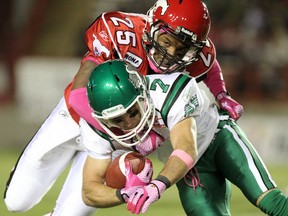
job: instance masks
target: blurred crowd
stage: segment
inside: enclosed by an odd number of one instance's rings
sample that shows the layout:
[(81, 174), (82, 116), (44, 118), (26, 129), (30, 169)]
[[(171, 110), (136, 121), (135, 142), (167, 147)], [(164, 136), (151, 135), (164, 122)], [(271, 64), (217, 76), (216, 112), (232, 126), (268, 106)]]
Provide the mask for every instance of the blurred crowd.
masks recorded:
[(225, 0), (217, 1), (207, 0), (207, 4), (212, 18), (212, 25), (210, 35), (216, 46), (217, 52), (217, 57), (222, 67), (223, 73), (230, 92), (234, 98), (240, 98), (240, 100), (245, 100), (259, 102), (267, 101), (270, 102), (288, 102), (288, 15), (287, 11), (288, 5), (288, 0), (282, 0), (275, 1), (247, 0), (235, 1)]
[[(224, 0), (219, 1), (211, 0), (203, 0), (206, 4), (209, 10), (212, 22), (210, 36), (216, 47), (218, 60), (222, 68), (227, 87), (231, 95), (240, 102), (263, 102), (274, 103), (288, 102), (288, 15), (287, 11), (288, 5), (288, 0), (279, 0), (275, 1), (261, 0), (242, 0), (238, 1)], [(120, 7), (124, 9), (122, 10), (145, 13), (148, 8), (141, 5), (142, 9), (131, 5), (131, 7)], [(147, 5), (152, 5), (154, 1), (148, 0)]]
[[(216, 47), (218, 60), (222, 68), (227, 87), (231, 95), (240, 102), (261, 102), (265, 101), (272, 102), (288, 102), (288, 14), (286, 11), (288, 7), (288, 0), (279, 0), (275, 1), (261, 0), (241, 0), (237, 1), (225, 0), (203, 0), (207, 5), (211, 15), (212, 23), (210, 37), (213, 41)], [(58, 41), (62, 40), (59, 36), (51, 34), (52, 30), (55, 32), (62, 32), (66, 39), (72, 36), (71, 32), (64, 32), (64, 26), (72, 26), (61, 23), (65, 21), (71, 22), (71, 18), (65, 17), (68, 15), (76, 16), (72, 9), (73, 2), (70, 6), (71, 13), (64, 13), (62, 9), (60, 14), (66, 18), (57, 20), (63, 26), (52, 24), (50, 28), (44, 27), (40, 20), (52, 20), (47, 17), (56, 13), (49, 12), (49, 7), (56, 9), (60, 7), (58, 1), (13, 0), (13, 2), (24, 2), (21, 4), (13, 4), (9, 1), (5, 1), (1, 2), (0, 36), (0, 57), (7, 56), (11, 52), (12, 60), (15, 59), (15, 54), (24, 53), (24, 51), (31, 53), (33, 46), (38, 47), (37, 51), (44, 52), (45, 49), (36, 43), (36, 36), (41, 35), (36, 31), (46, 30), (45, 35), (49, 40), (53, 37), (58, 38)], [(147, 9), (153, 5), (156, 0), (123, 0), (119, 1), (113, 0), (99, 1), (86, 1), (87, 5), (94, 5), (93, 7), (97, 8), (97, 13), (92, 14), (91, 22), (98, 16), (101, 10), (101, 5), (106, 5), (105, 12), (108, 6), (113, 6), (112, 10), (119, 10), (138, 13), (146, 13)], [(36, 16), (42, 15), (36, 19), (32, 16), (30, 26), (26, 31), (26, 37), (19, 36), (19, 43), (16, 43), (15, 32), (7, 36), (7, 32), (12, 32), (11, 25), (20, 33), (21, 25), (25, 20), (25, 13)], [(74, 54), (79, 57), (84, 53), (86, 48), (84, 42), (84, 30), (89, 24), (86, 19), (84, 26), (79, 26), (78, 33), (81, 32), (77, 50)], [(38, 4), (34, 13), (29, 12), (30, 4)], [(13, 67), (8, 73), (12, 80), (8, 86), (13, 85)], [(49, 48), (55, 46), (55, 40), (48, 48), (56, 53), (58, 47)], [(69, 49), (62, 48), (62, 50), (72, 50), (71, 44), (76, 44), (68, 41)], [(13, 6), (20, 10), (7, 10)], [(7, 17), (10, 17), (10, 21), (6, 21)], [(47, 45), (47, 41), (42, 43)], [(13, 86), (9, 92), (13, 91)], [(34, 34), (30, 33), (33, 29)], [(65, 43), (61, 43), (63, 47)]]

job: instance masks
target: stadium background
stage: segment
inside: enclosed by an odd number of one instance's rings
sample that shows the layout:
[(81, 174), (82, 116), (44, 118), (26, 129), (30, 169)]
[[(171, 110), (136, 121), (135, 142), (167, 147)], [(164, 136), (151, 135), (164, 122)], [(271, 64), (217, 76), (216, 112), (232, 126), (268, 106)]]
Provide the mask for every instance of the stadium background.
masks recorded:
[[(0, 2), (0, 131), (1, 135), (0, 154), (0, 193), (3, 193), (10, 170), (15, 163), (19, 154), (45, 118), (57, 103), (63, 93), (64, 88), (71, 80), (77, 71), (83, 54), (86, 50), (83, 36), (86, 29), (90, 24), (101, 12), (115, 10), (144, 13), (155, 2), (151, 0), (93, 0), (80, 1), (72, 0), (68, 1), (44, 0), (13, 0)], [(285, 10), (288, 5), (288, 0), (273, 1), (247, 0), (236, 1), (224, 0), (218, 1), (206, 0), (212, 20), (212, 26), (210, 35), (216, 46), (218, 59), (221, 65), (228, 89), (231, 95), (245, 107), (245, 114), (239, 121), (240, 126), (244, 129), (268, 166), (272, 175), (282, 190), (287, 191), (287, 178), (288, 132), (288, 60), (288, 15)], [(176, 189), (172, 188), (159, 202), (155, 203), (147, 215), (184, 215), (176, 195)], [(232, 198), (232, 215), (263, 215), (257, 209), (247, 202), (239, 190), (234, 188)], [(28, 213), (21, 213), (16, 215), (42, 215), (52, 209), (66, 172), (40, 204)], [(101, 210), (98, 215), (118, 215), (121, 210), (121, 215), (129, 215), (124, 207)], [(0, 206), (0, 216), (15, 215), (8, 212), (1, 199)]]

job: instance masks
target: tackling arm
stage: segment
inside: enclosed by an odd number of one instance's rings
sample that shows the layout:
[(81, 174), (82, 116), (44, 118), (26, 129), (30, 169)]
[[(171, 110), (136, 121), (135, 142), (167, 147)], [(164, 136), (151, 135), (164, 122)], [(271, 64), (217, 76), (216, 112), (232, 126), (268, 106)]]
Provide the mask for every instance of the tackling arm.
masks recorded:
[(231, 117), (236, 120), (240, 118), (242, 115), (244, 111), (243, 106), (233, 99), (230, 96), (226, 89), (224, 80), (221, 69), (217, 60), (215, 59), (213, 65), (207, 74), (207, 77), (203, 80), (211, 92), (214, 96), (219, 105), (223, 110), (227, 110), (230, 114)]
[(211, 92), (214, 96), (216, 98), (219, 93), (223, 92), (227, 92), (224, 79), (223, 77), (221, 68), (217, 60), (218, 59), (215, 59), (212, 66), (209, 70), (207, 74), (207, 76), (203, 81), (207, 86)]
[(97, 66), (95, 62), (89, 61), (84, 61), (86, 62), (82, 63), (74, 79), (72, 90), (70, 93), (69, 98), (69, 103), (71, 106), (77, 113), (80, 116), (96, 128), (102, 131), (101, 127), (95, 119), (91, 116), (92, 111), (89, 105), (88, 96), (87, 98), (86, 90), (86, 86), (87, 86), (90, 75), (95, 67)]
[(74, 79), (74, 84), (73, 82), (72, 90), (74, 90), (78, 88), (85, 87), (86, 87), (87, 83), (88, 83), (89, 77), (94, 68), (98, 65), (92, 61), (86, 61), (82, 63)]

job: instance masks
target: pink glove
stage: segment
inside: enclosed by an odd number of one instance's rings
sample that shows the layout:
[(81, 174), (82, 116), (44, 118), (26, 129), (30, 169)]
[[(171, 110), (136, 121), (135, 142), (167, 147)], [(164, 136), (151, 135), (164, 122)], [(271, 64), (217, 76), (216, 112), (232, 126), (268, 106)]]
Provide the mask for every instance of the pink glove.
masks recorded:
[(153, 174), (153, 170), (152, 163), (149, 158), (146, 158), (144, 167), (142, 171), (138, 174), (137, 175), (132, 172), (132, 168), (129, 161), (125, 162), (126, 181), (125, 188), (121, 189), (116, 190), (116, 194), (120, 201), (121, 201), (126, 203), (133, 193), (134, 194), (137, 189), (148, 184), (151, 180)]
[(122, 203), (127, 203), (129, 198), (132, 197), (132, 196), (140, 186), (134, 186), (129, 188), (117, 189), (116, 191), (116, 195), (120, 201), (124, 202)]
[(147, 155), (151, 153), (157, 148), (163, 144), (164, 140), (165, 139), (154, 131), (152, 129), (146, 138), (146, 139), (142, 141), (142, 142), (135, 146), (137, 150), (138, 151), (143, 155)]
[(157, 180), (153, 180), (149, 185), (140, 187), (136, 189), (136, 191), (129, 197), (127, 205), (127, 209), (132, 213), (138, 214), (143, 213), (145, 213), (150, 205), (154, 202), (158, 200), (161, 196), (166, 188), (166, 185), (162, 182)]
[(236, 120), (238, 120), (242, 115), (244, 111), (243, 106), (241, 105), (233, 99), (231, 98), (227, 92), (222, 92), (218, 94), (216, 98), (221, 109), (222, 108), (223, 110), (227, 110), (232, 118)]
[(134, 174), (132, 171), (132, 166), (131, 166), (129, 161), (126, 161), (125, 163), (126, 181), (125, 188), (129, 188), (135, 186), (144, 186), (148, 184), (151, 181), (153, 173), (153, 168), (152, 163), (149, 158), (146, 158), (145, 163), (143, 170), (139, 173), (138, 174)]

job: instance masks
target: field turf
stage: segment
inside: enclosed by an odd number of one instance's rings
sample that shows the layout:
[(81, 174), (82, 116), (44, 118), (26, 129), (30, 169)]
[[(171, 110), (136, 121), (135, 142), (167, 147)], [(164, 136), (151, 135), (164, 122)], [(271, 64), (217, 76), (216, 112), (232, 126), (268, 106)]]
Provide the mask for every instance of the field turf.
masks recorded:
[[(3, 197), (6, 181), (7, 180), (11, 169), (15, 163), (21, 151), (10, 151), (0, 150), (0, 191), (1, 195), (0, 210), (0, 216), (41, 216), (49, 212), (55, 204), (56, 198), (60, 190), (66, 175), (67, 175), (67, 170), (62, 174), (61, 178), (57, 180), (55, 184), (52, 188), (39, 204), (29, 211), (25, 213), (10, 213), (6, 208), (4, 204)], [(175, 186), (165, 192), (163, 197), (157, 202), (153, 204), (145, 215), (150, 216), (183, 216), (185, 215), (179, 202), (177, 190)], [(231, 205), (231, 212), (233, 216), (251, 216), (249, 215), (259, 216), (264, 215), (256, 208), (248, 202), (239, 190), (233, 186)], [(271, 174), (280, 189), (287, 192), (288, 183), (287, 180), (287, 172), (288, 166), (281, 165), (267, 166)], [(124, 205), (121, 206), (100, 210), (94, 215), (101, 216), (115, 216), (113, 215), (129, 216), (133, 215), (126, 210)], [(153, 162), (156, 172), (159, 171), (162, 165), (154, 159)]]

